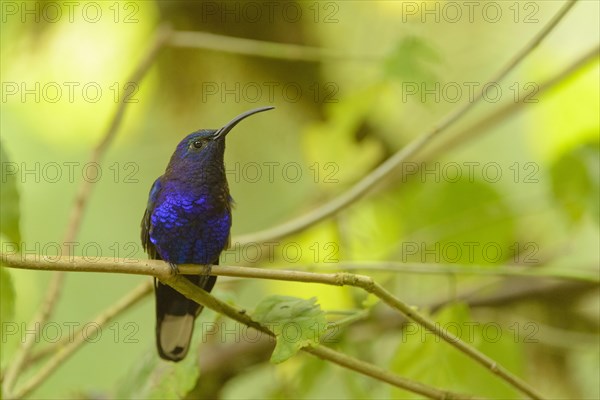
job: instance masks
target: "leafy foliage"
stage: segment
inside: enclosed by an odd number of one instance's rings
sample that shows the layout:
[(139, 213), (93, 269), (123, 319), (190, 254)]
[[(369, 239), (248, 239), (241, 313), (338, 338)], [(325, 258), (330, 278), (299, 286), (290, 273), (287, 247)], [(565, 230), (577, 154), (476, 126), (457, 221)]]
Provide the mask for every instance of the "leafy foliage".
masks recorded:
[[(12, 243), (2, 243), (3, 251), (7, 250), (9, 245), (14, 249), (18, 248), (21, 240), (19, 225), (20, 214), (19, 209), (19, 194), (17, 188), (17, 181), (16, 176), (8, 170), (14, 165), (10, 163), (2, 141), (0, 141), (0, 163), (2, 171), (2, 187), (0, 191), (0, 234), (12, 241)], [(16, 294), (10, 272), (0, 265), (0, 321), (5, 322), (12, 320), (14, 316)], [(3, 333), (6, 325), (2, 324)]]
[(552, 190), (554, 197), (566, 215), (574, 222), (580, 221), (583, 216), (589, 212), (597, 223), (600, 221), (599, 209), (600, 205), (600, 178), (599, 174), (600, 156), (599, 142), (584, 144), (562, 154), (551, 166)]
[[(144, 356), (142, 360), (134, 364), (127, 376), (122, 379), (115, 394), (117, 398), (133, 398), (166, 399), (183, 398), (192, 391), (200, 374), (197, 355), (204, 333), (198, 326), (194, 331), (188, 356), (178, 363), (167, 362), (159, 358), (153, 346)], [(214, 321), (218, 314), (206, 309), (201, 317), (202, 321)]]
[[(440, 339), (417, 325), (410, 323), (403, 329), (401, 342), (398, 347), (391, 364), (392, 370), (400, 374), (441, 388), (504, 399), (520, 398), (519, 393), (485, 369), (454, 348), (441, 343)], [(443, 329), (456, 335), (464, 341), (472, 345), (519, 375), (522, 364), (522, 354), (519, 343), (496, 323), (480, 323), (471, 319), (468, 307), (464, 304), (456, 303), (445, 308), (436, 315), (436, 322)], [(395, 390), (396, 397), (404, 398), (420, 398), (403, 391)]]
[(325, 313), (321, 309), (315, 297), (307, 300), (292, 297), (275, 295), (265, 298), (258, 305), (253, 315), (254, 319), (270, 328), (276, 336), (276, 346), (271, 357), (272, 363), (280, 363), (287, 360), (293, 356), (302, 348), (306, 346), (315, 346), (319, 344), (319, 339), (326, 329)]
[(193, 389), (199, 374), (198, 359), (192, 355), (197, 352), (197, 341), (190, 349), (191, 354), (182, 361), (177, 363), (171, 363), (160, 359), (157, 355), (154, 348), (150, 349), (141, 361), (135, 364), (133, 369), (122, 382), (116, 393), (116, 398), (133, 398), (166, 399), (182, 398)]
[(384, 62), (384, 70), (386, 75), (393, 78), (406, 81), (410, 80), (414, 81), (431, 82), (437, 79), (436, 75), (432, 70), (432, 66), (439, 64), (441, 58), (438, 52), (433, 48), (429, 42), (419, 37), (411, 36), (399, 41), (396, 47)]
[[(439, 245), (439, 249), (433, 252), (433, 256), (426, 256), (426, 248), (418, 248), (418, 252), (412, 259), (424, 262), (469, 263), (480, 264), (499, 263), (508, 258), (508, 250), (511, 242), (515, 237), (515, 231), (513, 211), (495, 187), (491, 183), (463, 178), (456, 181), (424, 182), (414, 181), (411, 190), (405, 192), (402, 198), (402, 208), (406, 210), (418, 210), (418, 212), (405, 213), (403, 217), (406, 232), (403, 250), (412, 254), (413, 250), (408, 248), (410, 243), (421, 243), (426, 237), (428, 242)], [(474, 247), (470, 249), (470, 242)]]
[(2, 190), (0, 190), (0, 204), (3, 204), (0, 208), (0, 233), (9, 239), (18, 244), (21, 240), (19, 225), (20, 216), (19, 209), (19, 193), (17, 187), (17, 177), (15, 168), (18, 168), (15, 163), (11, 163), (5, 151), (4, 143), (0, 140), (0, 164), (2, 167)]
[(0, 321), (4, 322), (9, 321), (13, 318), (14, 314), (15, 300), (15, 291), (13, 285), (11, 276), (9, 272), (6, 268), (0, 266)]
[(332, 183), (346, 184), (355, 181), (363, 175), (365, 170), (372, 168), (381, 157), (383, 149), (379, 142), (368, 136), (358, 141), (356, 137), (362, 130), (367, 129), (369, 116), (373, 110), (373, 104), (378, 98), (380, 89), (377, 85), (340, 98), (339, 102), (326, 107), (327, 119), (310, 124), (305, 130), (303, 141), (306, 157), (313, 163), (320, 163), (323, 169), (322, 176), (318, 179), (324, 189), (339, 189), (339, 185), (332, 185)]

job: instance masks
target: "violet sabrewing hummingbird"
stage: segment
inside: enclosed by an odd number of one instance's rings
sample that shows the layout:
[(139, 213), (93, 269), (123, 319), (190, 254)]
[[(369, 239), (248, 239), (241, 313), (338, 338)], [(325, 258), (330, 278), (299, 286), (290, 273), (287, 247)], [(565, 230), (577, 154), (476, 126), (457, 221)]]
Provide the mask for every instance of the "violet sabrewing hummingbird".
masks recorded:
[[(220, 129), (201, 129), (186, 136), (178, 145), (163, 175), (156, 179), (150, 191), (148, 203), (141, 224), (141, 238), (143, 247), (151, 259), (161, 259), (169, 263), (176, 273), (178, 264), (218, 265), (220, 253), (229, 246), (230, 237), (232, 200), (227, 183), (224, 162), (225, 139), (227, 134), (241, 121), (247, 117), (275, 107), (262, 107), (240, 114)], [(167, 360), (180, 361), (185, 357), (189, 349), (195, 319), (202, 310), (202, 306), (187, 298), (169, 286), (154, 278), (156, 305), (156, 343), (160, 357)], [(216, 282), (216, 276), (201, 275), (188, 277), (193, 283), (210, 292)]]

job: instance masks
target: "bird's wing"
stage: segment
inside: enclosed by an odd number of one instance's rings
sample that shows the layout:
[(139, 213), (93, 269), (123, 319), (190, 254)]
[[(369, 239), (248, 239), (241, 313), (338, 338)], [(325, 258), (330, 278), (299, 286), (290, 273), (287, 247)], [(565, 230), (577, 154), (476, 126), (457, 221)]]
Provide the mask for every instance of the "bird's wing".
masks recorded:
[(161, 177), (159, 177), (154, 183), (150, 191), (149, 196), (147, 207), (144, 213), (141, 223), (141, 237), (142, 245), (144, 249), (152, 259), (156, 259), (160, 257), (157, 252), (156, 248), (150, 239), (151, 227), (151, 215), (154, 209), (155, 203), (159, 193), (161, 189)]

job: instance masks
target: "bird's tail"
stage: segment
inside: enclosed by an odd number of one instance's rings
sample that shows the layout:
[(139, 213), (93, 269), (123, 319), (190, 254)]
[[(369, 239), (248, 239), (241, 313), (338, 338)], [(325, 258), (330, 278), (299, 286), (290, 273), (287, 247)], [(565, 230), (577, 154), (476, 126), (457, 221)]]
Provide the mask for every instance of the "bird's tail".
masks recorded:
[[(194, 326), (195, 318), (199, 315), (203, 308), (202, 306), (184, 296), (169, 286), (162, 283), (155, 278), (156, 318), (156, 343), (160, 357), (164, 359), (177, 362), (182, 360), (186, 355), (189, 349)], [(188, 279), (210, 293), (216, 281), (216, 276), (187, 276)]]

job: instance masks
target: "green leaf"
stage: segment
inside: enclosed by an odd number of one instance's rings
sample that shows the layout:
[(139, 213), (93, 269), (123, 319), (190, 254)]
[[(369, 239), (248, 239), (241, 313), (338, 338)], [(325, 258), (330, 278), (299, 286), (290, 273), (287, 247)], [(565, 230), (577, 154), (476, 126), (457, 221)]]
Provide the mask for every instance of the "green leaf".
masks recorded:
[(405, 210), (414, 210), (418, 212), (406, 212), (401, 216), (406, 232), (401, 245), (400, 254), (402, 262), (416, 262), (494, 264), (505, 261), (512, 256), (511, 247), (516, 237), (514, 212), (493, 184), (464, 177), (458, 181), (422, 182), (415, 180), (409, 181), (411, 187), (398, 197), (400, 205)]
[(20, 243), (21, 239), (19, 227), (20, 214), (19, 213), (19, 195), (17, 187), (16, 163), (10, 162), (4, 148), (4, 145), (0, 141), (0, 158), (2, 186), (2, 190), (0, 190), (0, 221), (0, 233), (16, 243)]
[(600, 398), (600, 388), (598, 384), (598, 376), (600, 376), (600, 353), (597, 344), (587, 351), (574, 351), (566, 353), (567, 361), (567, 370), (572, 380), (576, 383), (582, 398), (596, 399)]
[[(307, 357), (301, 365), (302, 371), (299, 377), (299, 382), (298, 386), (300, 391), (301, 389), (305, 393), (310, 394), (311, 392), (323, 377), (328, 375), (329, 362), (325, 360), (315, 357)], [(313, 396), (308, 396), (305, 398), (314, 398), (314, 394)]]
[[(160, 359), (154, 347), (141, 359), (136, 363), (126, 376), (122, 379), (115, 394), (116, 398), (172, 399), (185, 398), (195, 387), (200, 372), (198, 364), (197, 350), (203, 339), (203, 331), (200, 326), (196, 326), (193, 334), (189, 352), (184, 360), (177, 363), (168, 362)], [(205, 310), (195, 324), (202, 322), (214, 322), (218, 314), (210, 310)]]
[(393, 52), (386, 59), (384, 65), (384, 71), (387, 76), (404, 81), (413, 81), (430, 82), (439, 81), (435, 74), (427, 64), (439, 63), (440, 57), (435, 49), (430, 46), (426, 41), (418, 37), (413, 36), (405, 38), (399, 42)]
[(383, 193), (378, 196), (363, 200), (360, 207), (355, 207), (348, 210), (346, 220), (348, 232), (346, 240), (349, 254), (354, 260), (387, 260), (397, 247), (398, 239), (402, 234), (403, 224), (402, 218), (398, 218), (404, 211), (399, 204), (396, 193)]
[(325, 314), (317, 303), (317, 299), (313, 297), (308, 300), (285, 296), (275, 296), (264, 298), (257, 307), (253, 316), (255, 320), (267, 326), (276, 336), (276, 346), (271, 357), (271, 362), (280, 363), (292, 357), (302, 348), (309, 345), (315, 346), (319, 344), (319, 339), (326, 329), (326, 323)]
[(308, 163), (315, 166), (313, 177), (320, 183), (323, 190), (339, 190), (339, 184), (345, 184), (355, 181), (363, 176), (365, 171), (369, 170), (379, 163), (384, 154), (384, 149), (379, 140), (368, 134), (362, 136), (361, 132), (367, 132), (372, 129), (369, 119), (373, 112), (374, 105), (381, 96), (381, 86), (375, 85), (345, 96), (337, 103), (328, 105), (325, 109), (326, 119), (307, 126), (302, 136), (304, 153)]
[(157, 351), (148, 351), (143, 357), (142, 359), (138, 360), (123, 379), (122, 378), (117, 386), (117, 390), (115, 394), (115, 398), (135, 398), (148, 391), (151, 380), (152, 372), (158, 367), (160, 360), (156, 352)]
[(173, 363), (164, 361), (159, 358), (154, 348), (140, 360), (121, 382), (116, 393), (117, 398), (173, 399), (184, 398), (194, 387), (199, 375), (198, 359), (196, 358), (197, 341), (193, 340), (192, 346), (188, 354), (185, 359), (177, 363)]
[(9, 272), (5, 267), (0, 267), (0, 321), (9, 321), (13, 319), (14, 313), (15, 297), (15, 293), (11, 277)]
[(574, 222), (578, 222), (588, 211), (594, 218), (599, 223), (599, 206), (600, 202), (599, 195), (600, 188), (599, 184), (598, 167), (600, 160), (599, 143), (594, 144), (588, 143), (575, 148), (559, 157), (552, 165), (550, 170), (552, 181), (553, 195), (565, 214)]
[[(403, 329), (402, 338), (391, 364), (391, 369), (402, 376), (429, 384), (438, 388), (479, 395), (505, 399), (521, 398), (519, 393), (499, 378), (492, 372), (482, 367), (460, 351), (414, 323), (410, 323)], [(471, 320), (468, 305), (458, 303), (445, 308), (436, 315), (436, 322), (441, 328), (458, 336), (464, 341), (473, 346), (518, 375), (520, 375), (523, 365), (523, 353), (520, 344), (508, 330), (493, 322), (480, 322)], [(403, 398), (420, 398), (419, 396), (395, 389), (395, 397)]]
[[(160, 380), (149, 392), (145, 398), (152, 399), (160, 399), (183, 398), (193, 389), (200, 373), (195, 350), (182, 361), (174, 364), (170, 364), (167, 372), (162, 376)], [(195, 345), (193, 349), (198, 348)]]

